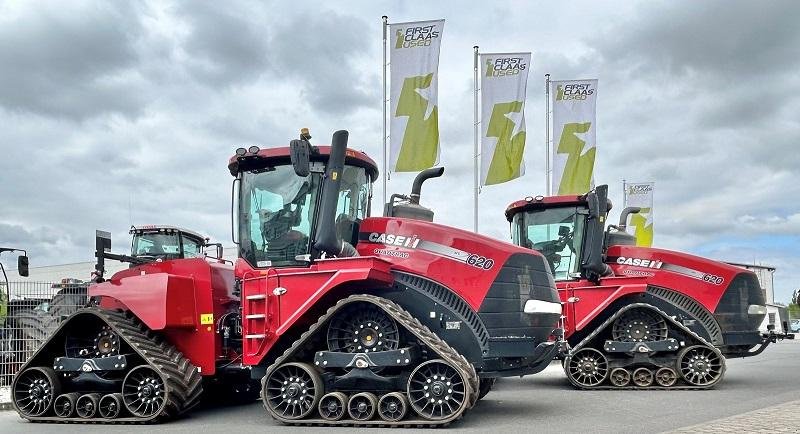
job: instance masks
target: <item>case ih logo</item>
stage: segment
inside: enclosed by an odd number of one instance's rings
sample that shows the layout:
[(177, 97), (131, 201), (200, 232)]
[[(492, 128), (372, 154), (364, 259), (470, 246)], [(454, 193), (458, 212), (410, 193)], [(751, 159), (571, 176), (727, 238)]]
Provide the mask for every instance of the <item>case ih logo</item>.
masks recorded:
[(641, 267), (645, 268), (660, 269), (663, 265), (663, 261), (634, 258), (628, 258), (620, 256), (616, 259), (616, 263), (620, 265), (625, 265)]
[(593, 94), (595, 90), (591, 88), (590, 83), (577, 83), (571, 84), (557, 85), (556, 101), (567, 100), (584, 100)]
[(397, 246), (415, 249), (421, 240), (415, 235), (410, 237), (399, 235), (371, 232), (368, 237), (368, 240), (373, 243), (378, 243), (380, 244)]
[(514, 75), (518, 74), (526, 69), (527, 65), (522, 57), (503, 57), (505, 58), (491, 59), (486, 59), (486, 77), (498, 77)]
[(423, 46), (431, 46), (432, 40), (439, 37), (440, 32), (434, 29), (437, 27), (434, 25), (427, 25), (429, 26), (410, 27), (403, 29), (397, 29), (395, 35), (396, 40), (395, 45), (395, 49), (420, 47)]

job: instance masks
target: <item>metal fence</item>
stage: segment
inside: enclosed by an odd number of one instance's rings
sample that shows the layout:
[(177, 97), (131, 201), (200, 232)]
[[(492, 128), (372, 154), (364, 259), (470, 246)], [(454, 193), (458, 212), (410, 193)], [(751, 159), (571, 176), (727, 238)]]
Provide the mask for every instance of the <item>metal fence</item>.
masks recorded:
[(70, 280), (59, 282), (10, 282), (7, 289), (4, 284), (0, 284), (0, 334), (0, 405), (10, 403), (10, 386), (14, 375), (39, 346), (60, 323), (63, 319), (87, 304), (87, 284)]

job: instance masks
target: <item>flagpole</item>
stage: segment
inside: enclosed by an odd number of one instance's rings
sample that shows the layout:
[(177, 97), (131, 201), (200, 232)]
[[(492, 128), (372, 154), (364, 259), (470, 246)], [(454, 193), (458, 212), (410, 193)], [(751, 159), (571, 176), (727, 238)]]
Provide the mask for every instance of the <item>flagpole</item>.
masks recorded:
[(474, 232), (478, 233), (478, 207), (479, 185), (479, 130), (478, 107), (478, 78), (479, 48), (477, 45), (473, 47), (474, 49), (474, 64), (473, 68), (474, 78), (474, 111), (473, 109), (474, 121), (473, 129), (474, 137), (474, 211), (473, 220)]
[(384, 15), (382, 19), (383, 49), (382, 79), (383, 89), (382, 103), (383, 117), (383, 171), (382, 186), (383, 202), (381, 208), (384, 208), (387, 201), (387, 178), (388, 174), (387, 151), (387, 112), (386, 108), (387, 100), (387, 44), (387, 38), (388, 16)]
[(546, 157), (545, 162), (546, 166), (545, 170), (546, 196), (551, 196), (550, 173), (550, 103), (550, 73), (545, 74), (546, 84), (546, 89), (545, 93), (546, 97), (546, 124), (545, 129), (546, 141), (545, 139)]

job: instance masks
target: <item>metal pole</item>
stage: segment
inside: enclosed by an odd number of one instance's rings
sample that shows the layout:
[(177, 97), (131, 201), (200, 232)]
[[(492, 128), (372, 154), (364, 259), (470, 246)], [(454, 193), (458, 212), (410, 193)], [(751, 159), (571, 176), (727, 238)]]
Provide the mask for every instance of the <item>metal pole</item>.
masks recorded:
[(545, 129), (546, 141), (545, 139), (546, 157), (545, 162), (546, 166), (545, 170), (546, 196), (551, 196), (550, 171), (550, 103), (550, 73), (545, 74), (546, 84), (546, 89), (545, 93), (546, 97), (546, 122)]
[(382, 198), (383, 200), (382, 209), (387, 202), (387, 178), (388, 174), (387, 151), (387, 111), (386, 107), (387, 101), (387, 40), (388, 16), (384, 15), (382, 19), (383, 47), (382, 81), (383, 91), (382, 101), (383, 119), (383, 159)]
[(478, 233), (478, 215), (479, 177), (479, 130), (478, 107), (478, 80), (479, 74), (478, 70), (479, 62), (479, 48), (477, 45), (473, 47), (474, 49), (474, 104), (474, 108), (473, 112), (474, 116), (474, 123), (473, 127), (474, 137), (474, 223), (474, 232)]

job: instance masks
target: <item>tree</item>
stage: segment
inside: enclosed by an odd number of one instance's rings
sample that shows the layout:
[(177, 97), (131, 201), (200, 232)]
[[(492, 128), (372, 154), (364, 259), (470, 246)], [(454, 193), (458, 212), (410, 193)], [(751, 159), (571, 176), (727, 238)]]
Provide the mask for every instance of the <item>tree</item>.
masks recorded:
[(800, 289), (795, 291), (794, 291), (791, 304), (788, 306), (788, 310), (790, 318), (800, 318)]

